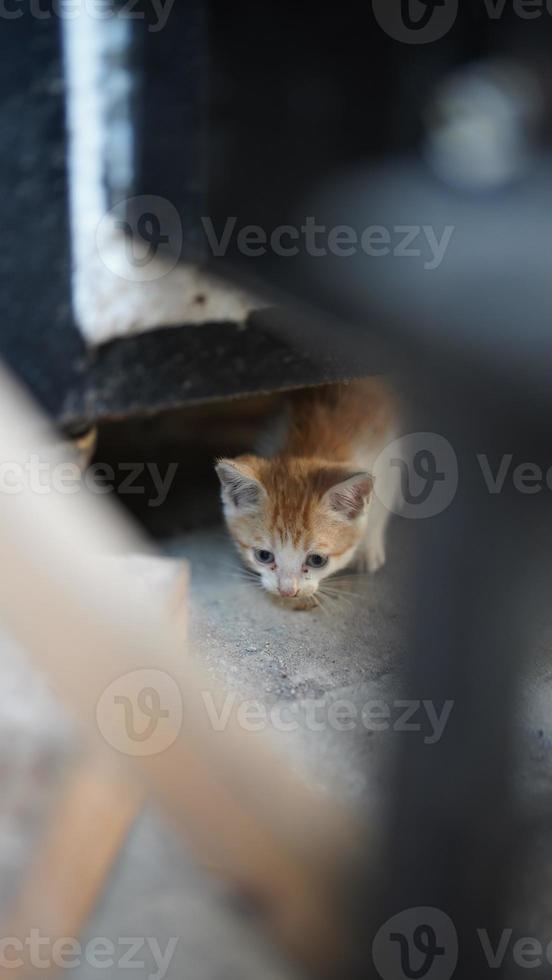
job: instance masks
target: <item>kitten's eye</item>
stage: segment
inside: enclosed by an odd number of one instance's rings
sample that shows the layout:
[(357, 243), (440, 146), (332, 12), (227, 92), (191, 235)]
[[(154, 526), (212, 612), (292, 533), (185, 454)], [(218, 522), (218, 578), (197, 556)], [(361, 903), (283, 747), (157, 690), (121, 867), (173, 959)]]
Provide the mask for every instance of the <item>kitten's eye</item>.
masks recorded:
[(327, 565), (329, 559), (325, 556), (318, 554), (312, 554), (307, 557), (306, 562), (307, 566), (318, 569), (323, 567)]
[(274, 561), (274, 555), (271, 551), (261, 549), (259, 550), (256, 549), (254, 552), (255, 559), (262, 564), (272, 564)]

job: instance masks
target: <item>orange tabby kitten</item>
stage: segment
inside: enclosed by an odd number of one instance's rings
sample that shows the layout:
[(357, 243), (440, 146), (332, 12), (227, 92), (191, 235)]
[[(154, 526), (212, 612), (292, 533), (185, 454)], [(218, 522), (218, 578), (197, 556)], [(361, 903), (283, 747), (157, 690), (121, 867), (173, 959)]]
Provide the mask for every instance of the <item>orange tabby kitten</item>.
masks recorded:
[[(392, 503), (397, 489), (389, 484), (395, 477), (388, 466), (379, 474), (375, 465), (379, 453), (397, 434), (396, 401), (384, 381), (376, 378), (306, 390), (290, 396), (290, 412), (284, 446), (271, 458), (248, 455), (218, 461), (216, 468), (221, 483), (223, 508), (228, 529), (246, 564), (259, 575), (263, 586), (268, 592), (289, 600), (297, 608), (310, 608), (318, 604), (315, 595), (322, 580), (345, 567), (359, 555), (373, 573), (385, 563), (385, 533), (390, 513), (381, 500)], [(374, 479), (379, 493), (374, 495)]]

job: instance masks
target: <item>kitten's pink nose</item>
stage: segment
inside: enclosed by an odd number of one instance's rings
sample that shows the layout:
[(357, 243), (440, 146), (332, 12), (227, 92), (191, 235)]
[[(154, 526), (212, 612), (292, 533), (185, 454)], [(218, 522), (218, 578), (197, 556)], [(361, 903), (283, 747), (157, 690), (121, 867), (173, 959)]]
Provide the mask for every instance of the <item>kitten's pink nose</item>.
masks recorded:
[(283, 580), (279, 583), (278, 588), (279, 594), (283, 597), (295, 597), (298, 593), (298, 586), (296, 580)]

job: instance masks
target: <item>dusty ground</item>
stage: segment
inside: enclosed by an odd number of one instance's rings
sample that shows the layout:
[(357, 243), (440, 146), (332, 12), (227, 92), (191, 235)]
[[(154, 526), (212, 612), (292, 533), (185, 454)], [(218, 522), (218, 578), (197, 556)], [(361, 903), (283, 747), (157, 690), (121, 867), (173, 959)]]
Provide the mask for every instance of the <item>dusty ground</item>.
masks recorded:
[[(192, 531), (170, 542), (170, 554), (184, 555), (192, 564), (191, 635), (209, 670), (219, 675), (236, 699), (253, 698), (294, 726), (292, 732), (269, 731), (275, 746), (320, 794), (333, 793), (351, 805), (375, 808), (385, 786), (392, 736), (358, 720), (365, 705), (400, 697), (401, 668), (407, 656), (408, 584), (403, 557), (409, 553), (411, 531), (406, 522), (395, 521), (391, 533), (389, 563), (375, 578), (359, 577), (342, 582), (343, 594), (325, 608), (307, 613), (292, 612), (276, 604), (240, 575), (240, 566), (221, 528)], [(291, 978), (293, 972), (260, 942), (246, 914), (236, 907), (228, 888), (199, 869), (156, 814), (146, 813), (139, 819), (114, 870), (109, 887), (91, 921), (84, 942), (93, 937), (155, 937), (163, 949), (172, 937), (179, 940), (165, 975), (170, 980), (247, 980)], [(552, 766), (552, 629), (543, 621), (520, 709), (519, 734), (520, 755), (519, 782), (522, 792), (535, 798), (550, 797)], [(33, 756), (32, 746), (61, 743), (63, 731), (51, 727), (51, 705), (44, 700), (42, 722), (13, 709), (29, 679), (8, 647), (0, 664), (13, 681), (10, 692), (0, 696), (0, 718), (4, 735), (4, 765), (14, 759), (13, 744), (22, 747), (15, 764)], [(4, 871), (5, 894), (9, 889), (8, 870), (24, 860), (24, 835), (20, 817), (21, 798), (16, 807), (0, 804), (0, 866)], [(356, 723), (348, 731), (329, 721), (331, 704), (342, 701), (356, 709)], [(532, 890), (534, 929), (552, 929), (548, 897), (534, 901), (539, 888)], [(542, 856), (550, 853), (547, 842), (539, 838), (534, 861), (543, 888), (552, 877)], [(148, 948), (142, 954), (143, 966), (131, 973), (138, 980), (160, 976)], [(70, 973), (81, 980), (93, 980), (99, 970), (86, 964)], [(122, 975), (116, 967), (101, 972), (109, 980)]]
[[(411, 527), (397, 520), (391, 531), (389, 563), (375, 578), (361, 577), (343, 583), (343, 597), (330, 608), (302, 614), (282, 608), (240, 575), (240, 566), (222, 529), (191, 531), (172, 543), (170, 553), (184, 555), (193, 564), (191, 635), (208, 666), (238, 698), (254, 698), (269, 708), (286, 709), (281, 717), (298, 723), (292, 733), (270, 732), (275, 746), (315, 788), (372, 811), (385, 789), (393, 733), (378, 732), (357, 723), (352, 731), (341, 731), (328, 722), (330, 703), (344, 699), (360, 711), (368, 703), (400, 697), (401, 668), (407, 655), (408, 581), (402, 570), (410, 550)], [(171, 979), (215, 980), (233, 978), (291, 978), (290, 968), (259, 943), (247, 920), (236, 910), (223, 886), (196, 869), (158, 821), (148, 817), (137, 827), (90, 933), (95, 936), (120, 919), (121, 902), (133, 895), (130, 916), (134, 929), (157, 929), (162, 936), (177, 935), (182, 937), (167, 976)], [(552, 780), (552, 633), (549, 620), (543, 621), (520, 705), (519, 732), (520, 760), (518, 779), (520, 793), (536, 802), (551, 796)], [(552, 936), (552, 919), (548, 885), (552, 885), (551, 841), (540, 832), (525, 866), (525, 878), (519, 894), (524, 920), (531, 935)], [(309, 713), (315, 706), (322, 725), (313, 730)], [(92, 972), (81, 975), (92, 980)]]
[[(192, 605), (191, 636), (209, 667), (222, 678), (226, 686), (243, 695), (257, 698), (269, 708), (287, 706), (282, 717), (295, 719), (299, 730), (288, 737), (283, 733), (273, 732), (274, 739), (308, 778), (357, 799), (366, 794), (367, 782), (366, 752), (372, 753), (372, 741), (378, 741), (377, 733), (359, 724), (355, 732), (338, 731), (340, 725), (327, 724), (329, 703), (342, 698), (359, 705), (388, 696), (393, 676), (405, 653), (404, 628), (406, 601), (395, 561), (375, 577), (360, 575), (342, 580), (337, 587), (340, 592), (320, 608), (309, 612), (296, 612), (268, 596), (261, 588), (242, 577), (239, 561), (223, 531), (215, 529), (186, 535), (175, 548), (189, 558), (192, 568)], [(399, 546), (393, 539), (391, 549)]]
[[(361, 709), (369, 701), (390, 699), (405, 652), (404, 629), (406, 601), (396, 561), (372, 579), (362, 575), (342, 583), (343, 595), (324, 610), (296, 613), (278, 604), (241, 576), (239, 563), (222, 528), (189, 532), (170, 544), (170, 553), (185, 556), (191, 563), (191, 638), (207, 665), (238, 700), (254, 699), (269, 709), (281, 709), (284, 722), (294, 724), (294, 732), (275, 731), (268, 716), (268, 735), (276, 748), (322, 796), (326, 791), (354, 804), (374, 802), (385, 779), (386, 736), (359, 723), (353, 731), (341, 731), (327, 719), (330, 703), (344, 699)], [(169, 980), (220, 980), (292, 977), (292, 970), (260, 944), (246, 918), (234, 908), (226, 887), (199, 871), (156, 817), (147, 814), (138, 824), (113, 878), (111, 888), (89, 930), (89, 935), (115, 935), (114, 922), (125, 935), (181, 936), (168, 976)], [(394, 528), (390, 551), (399, 547), (400, 528)], [(92, 980), (93, 969), (76, 975)]]

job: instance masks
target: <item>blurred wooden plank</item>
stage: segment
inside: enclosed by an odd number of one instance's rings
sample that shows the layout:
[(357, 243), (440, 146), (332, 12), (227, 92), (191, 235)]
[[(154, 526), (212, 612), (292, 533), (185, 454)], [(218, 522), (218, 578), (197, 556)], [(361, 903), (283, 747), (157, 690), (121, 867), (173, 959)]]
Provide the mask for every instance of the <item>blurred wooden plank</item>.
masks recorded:
[(0, 965), (0, 980), (7, 980), (11, 977), (56, 976), (59, 969), (52, 963), (50, 968), (33, 962), (33, 953), (28, 941), (34, 929), (49, 943), (40, 955), (43, 962), (52, 957), (54, 942), (66, 939), (77, 941), (102, 892), (113, 864), (143, 801), (144, 791), (123, 778), (119, 769), (107, 765), (104, 756), (91, 756), (87, 754), (72, 773), (35, 860), (12, 909), (11, 916), (4, 928), (3, 935), (18, 944), (17, 950), (13, 945), (2, 956), (18, 963), (8, 967)]
[[(110, 870), (145, 799), (145, 788), (136, 781), (127, 779), (119, 764), (115, 765), (102, 753), (87, 752), (68, 776), (66, 786), (55, 808), (35, 859), (11, 910), (11, 917), (3, 934), (22, 944), (21, 966), (5, 968), (0, 961), (0, 980), (19, 974), (26, 977), (56, 975), (58, 970), (33, 965), (31, 951), (26, 941), (32, 928), (48, 939), (50, 953), (55, 942), (65, 939), (78, 940), (107, 882)], [(179, 631), (183, 642), (186, 638), (188, 574), (186, 564), (180, 561), (137, 554), (116, 558), (106, 558), (101, 561), (101, 570), (108, 580), (112, 569), (116, 567), (122, 575), (128, 591), (147, 600), (148, 596), (155, 595)]]
[[(218, 867), (257, 904), (265, 927), (290, 952), (319, 972), (332, 972), (348, 950), (345, 903), (341, 890), (345, 870), (356, 866), (358, 838), (356, 823), (340, 806), (306, 787), (283, 763), (260, 734), (245, 731), (232, 711), (221, 732), (206, 711), (205, 697), (220, 709), (226, 695), (189, 652), (181, 630), (154, 589), (130, 589), (124, 556), (147, 549), (121, 515), (100, 498), (87, 492), (35, 494), (25, 484), (19, 493), (3, 496), (0, 502), (0, 562), (6, 571), (0, 578), (0, 616), (90, 733), (92, 745), (130, 767), (155, 794), (185, 838), (201, 858)], [(47, 440), (43, 422), (24, 402), (8, 377), (0, 377), (0, 463), (21, 459), (23, 464)], [(145, 735), (148, 724), (137, 733), (135, 721), (147, 715), (151, 730)], [(123, 556), (124, 561), (107, 562), (107, 555)]]

